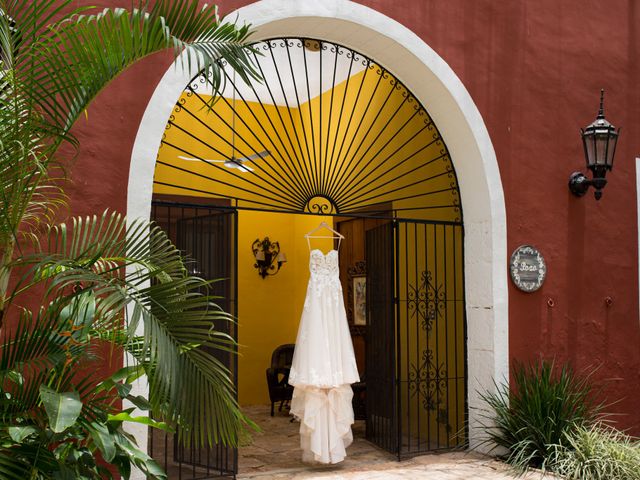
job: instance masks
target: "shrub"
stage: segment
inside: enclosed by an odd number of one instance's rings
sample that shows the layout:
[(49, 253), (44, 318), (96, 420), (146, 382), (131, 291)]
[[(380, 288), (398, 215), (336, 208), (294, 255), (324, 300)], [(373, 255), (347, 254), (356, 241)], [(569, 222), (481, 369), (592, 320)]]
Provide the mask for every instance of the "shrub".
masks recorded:
[(629, 436), (609, 426), (599, 423), (588, 427), (578, 427), (569, 434), (563, 444), (554, 446), (555, 454), (553, 461), (553, 470), (569, 479), (582, 480), (597, 480), (604, 479), (627, 480), (640, 480), (640, 441)]
[(485, 425), (489, 437), (485, 440), (506, 449), (505, 461), (520, 470), (525, 470), (529, 467), (549, 469), (555, 450), (554, 445), (563, 444), (567, 435), (574, 432), (579, 427), (590, 424), (597, 416), (600, 407), (591, 401), (591, 387), (587, 377), (579, 377), (566, 365), (559, 372), (552, 362), (542, 360), (534, 364), (526, 366), (518, 364), (514, 367), (513, 382), (509, 385), (496, 385), (496, 391), (482, 394), (483, 399), (491, 409), (486, 415), (492, 425)]

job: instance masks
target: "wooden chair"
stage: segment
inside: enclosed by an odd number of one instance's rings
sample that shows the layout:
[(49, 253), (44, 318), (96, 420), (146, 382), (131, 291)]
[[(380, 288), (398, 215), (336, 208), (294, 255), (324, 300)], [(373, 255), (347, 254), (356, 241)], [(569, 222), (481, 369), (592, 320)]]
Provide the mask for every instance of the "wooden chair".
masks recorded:
[(353, 396), (352, 403), (354, 414), (354, 420), (367, 420), (366, 411), (366, 379), (364, 374), (360, 374), (360, 381), (351, 385), (353, 392)]
[(267, 384), (271, 403), (271, 416), (274, 417), (274, 404), (280, 401), (279, 411), (281, 411), (285, 403), (288, 404), (292, 397), (293, 391), (293, 387), (288, 384), (288, 379), (292, 361), (295, 344), (285, 344), (279, 346), (273, 351), (271, 361), (271, 366), (266, 369)]

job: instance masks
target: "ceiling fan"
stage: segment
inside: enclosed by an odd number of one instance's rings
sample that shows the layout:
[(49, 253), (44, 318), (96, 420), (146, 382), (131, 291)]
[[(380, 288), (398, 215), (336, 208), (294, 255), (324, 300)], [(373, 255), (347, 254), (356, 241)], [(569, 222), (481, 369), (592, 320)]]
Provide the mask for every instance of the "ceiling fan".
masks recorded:
[(193, 158), (192, 157), (178, 156), (179, 159), (190, 161), (202, 161), (208, 163), (223, 163), (224, 166), (228, 168), (236, 168), (243, 172), (248, 172), (254, 170), (250, 167), (244, 164), (245, 162), (249, 162), (254, 160), (258, 158), (264, 158), (270, 155), (270, 151), (266, 150), (244, 157), (237, 158), (233, 156), (229, 159), (221, 159), (217, 160)]
[[(231, 131), (232, 137), (231, 141), (232, 153), (231, 158), (215, 160), (180, 156), (178, 158), (189, 161), (203, 161), (207, 163), (223, 163), (224, 166), (228, 168), (236, 168), (242, 172), (249, 172), (254, 170), (250, 167), (244, 164), (245, 162), (249, 162), (259, 158), (264, 158), (272, 154), (267, 150), (247, 156), (238, 158), (234, 156), (236, 151), (235, 146), (235, 118), (236, 114), (235, 103), (235, 95), (236, 91), (234, 86), (231, 110), (232, 114), (232, 120)], [(235, 70), (233, 73), (233, 83), (235, 86)]]

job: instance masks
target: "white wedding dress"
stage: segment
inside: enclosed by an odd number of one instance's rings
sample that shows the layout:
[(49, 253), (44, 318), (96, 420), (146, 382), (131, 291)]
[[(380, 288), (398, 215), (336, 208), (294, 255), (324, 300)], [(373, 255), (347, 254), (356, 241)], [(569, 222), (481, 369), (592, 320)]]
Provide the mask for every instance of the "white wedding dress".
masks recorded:
[(359, 382), (359, 377), (343, 301), (342, 289), (339, 278), (339, 268), (338, 251), (332, 250), (325, 255), (318, 248), (310, 251), (310, 275), (304, 307), (301, 319), (288, 382), (294, 389), (290, 412), (300, 421), (300, 434), (304, 462), (338, 463), (346, 457), (346, 447), (352, 443), (351, 426), (354, 420), (351, 383)]

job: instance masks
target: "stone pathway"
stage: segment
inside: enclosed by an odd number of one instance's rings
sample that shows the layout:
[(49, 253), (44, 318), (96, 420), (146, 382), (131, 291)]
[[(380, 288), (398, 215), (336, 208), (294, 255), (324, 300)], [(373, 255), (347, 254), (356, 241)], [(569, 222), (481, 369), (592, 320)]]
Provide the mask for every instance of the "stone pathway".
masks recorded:
[[(394, 456), (376, 447), (364, 439), (364, 421), (357, 421), (354, 427), (354, 443), (347, 449), (348, 455), (345, 461), (337, 465), (308, 465), (301, 462), (301, 451), (299, 447), (298, 422), (292, 422), (285, 412), (269, 417), (269, 406), (250, 406), (243, 409), (251, 419), (260, 425), (262, 432), (254, 434), (244, 447), (239, 448), (239, 472), (238, 479), (336, 479), (368, 480), (397, 479), (409, 480), (416, 479), (443, 480), (511, 480), (518, 478), (525, 480), (538, 480), (543, 478), (543, 474), (531, 473), (518, 477), (512, 473), (504, 464), (493, 459), (473, 452), (456, 452), (424, 455), (398, 462)], [(548, 474), (544, 479), (552, 479)]]

